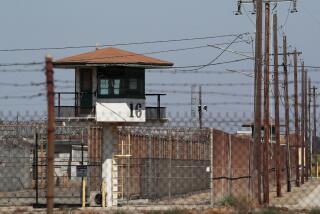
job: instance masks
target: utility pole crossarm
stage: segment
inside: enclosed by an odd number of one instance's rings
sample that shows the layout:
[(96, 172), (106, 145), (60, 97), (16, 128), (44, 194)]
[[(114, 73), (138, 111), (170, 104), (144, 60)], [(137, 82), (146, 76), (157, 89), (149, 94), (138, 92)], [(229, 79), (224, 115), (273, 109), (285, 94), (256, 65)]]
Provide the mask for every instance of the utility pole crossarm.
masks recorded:
[[(253, 14), (255, 14), (256, 13), (258, 9), (257, 8), (257, 0), (237, 0), (237, 10), (235, 11), (235, 15), (242, 15), (242, 5), (245, 4), (253, 4), (254, 9), (252, 13)], [(279, 3), (288, 2), (292, 2), (292, 7), (290, 11), (291, 13), (295, 13), (298, 12), (297, 9), (297, 0), (262, 0), (261, 3)]]

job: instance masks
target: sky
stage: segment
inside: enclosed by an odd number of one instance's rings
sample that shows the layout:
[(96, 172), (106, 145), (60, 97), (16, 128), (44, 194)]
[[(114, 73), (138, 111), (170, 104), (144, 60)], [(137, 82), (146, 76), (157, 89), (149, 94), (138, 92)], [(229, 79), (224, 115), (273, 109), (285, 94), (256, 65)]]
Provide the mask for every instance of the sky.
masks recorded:
[[(230, 45), (229, 49), (251, 56), (253, 47), (250, 42), (254, 35), (255, 27), (254, 22), (255, 16), (251, 15), (252, 5), (246, 5), (243, 11), (243, 15), (237, 16), (233, 13), (236, 9), (236, 0), (204, 0), (200, 1), (180, 0), (163, 0), (159, 1), (151, 0), (138, 0), (134, 1), (124, 0), (57, 0), (53, 1), (39, 0), (11, 0), (1, 1), (0, 14), (0, 49), (59, 47), (104, 44), (113, 44), (133, 42), (163, 40), (235, 34), (250, 33), (242, 38), (249, 43), (238, 41)], [(253, 79), (243, 74), (226, 72), (226, 69), (245, 70), (252, 73), (253, 63), (252, 59), (241, 62), (207, 67), (191, 74), (179, 74), (154, 72), (148, 72), (146, 76), (147, 91), (155, 91), (168, 90), (172, 91), (162, 101), (168, 104), (169, 111), (173, 112), (177, 111), (190, 113), (190, 106), (182, 104), (191, 102), (190, 86), (184, 87), (152, 86), (151, 83), (186, 83), (191, 84), (236, 83), (253, 84)], [(279, 3), (272, 12), (277, 12), (279, 16), (279, 46), (282, 46), (281, 37), (284, 31), (288, 38), (289, 51), (295, 48), (303, 52), (302, 57), (306, 65), (320, 66), (318, 56), (320, 45), (318, 41), (320, 34), (320, 16), (318, 12), (320, 1), (316, 0), (298, 0), (298, 13), (289, 14), (290, 3)], [(43, 72), (15, 72), (19, 70), (40, 70), (43, 65), (37, 66), (0, 66), (0, 113), (7, 115), (9, 111), (13, 115), (26, 112), (42, 114), (46, 108), (46, 98), (42, 96), (30, 99), (28, 96), (45, 92), (44, 86), (20, 87), (5, 86), (1, 83), (19, 83), (44, 82), (45, 77)], [(233, 102), (249, 103), (253, 101), (253, 96), (236, 96), (237, 94), (248, 95), (253, 95), (253, 86), (202, 86), (204, 104), (208, 104), (208, 113), (231, 112), (236, 112), (240, 115), (244, 112), (250, 115), (253, 110), (252, 105), (235, 104), (229, 105)], [(184, 66), (206, 64), (221, 54), (221, 50), (209, 46), (205, 48), (149, 55), (150, 56), (174, 62), (176, 66)], [(0, 64), (15, 63), (43, 62), (46, 54), (50, 54), (56, 59), (71, 55), (94, 50), (92, 48), (79, 49), (9, 52), (0, 51)], [(155, 44), (124, 46), (120, 48), (139, 53), (177, 49), (233, 42), (234, 37), (224, 37), (222, 38)], [(55, 70), (55, 80), (74, 81), (74, 76), (73, 70)], [(220, 62), (240, 59), (244, 57), (229, 52), (225, 52), (213, 62)], [(72, 83), (59, 82), (55, 91), (72, 91)], [(28, 99), (2, 99), (6, 96), (27, 96)], [(313, 70), (309, 76), (315, 81), (319, 80), (319, 74)], [(212, 92), (235, 94), (227, 96), (212, 94)], [(184, 94), (176, 93), (183, 90)], [(209, 71), (204, 74), (200, 71)]]

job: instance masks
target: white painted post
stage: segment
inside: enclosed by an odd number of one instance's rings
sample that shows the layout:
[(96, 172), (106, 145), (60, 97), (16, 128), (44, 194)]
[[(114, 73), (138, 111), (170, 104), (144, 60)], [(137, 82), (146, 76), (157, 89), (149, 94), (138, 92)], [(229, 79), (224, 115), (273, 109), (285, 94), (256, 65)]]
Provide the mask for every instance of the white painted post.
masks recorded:
[(117, 129), (115, 125), (110, 124), (106, 124), (103, 126), (102, 157), (102, 178), (105, 182), (106, 184), (105, 188), (106, 192), (106, 206), (108, 207), (117, 206), (118, 192), (117, 188), (114, 188), (113, 184), (116, 184), (118, 175), (117, 170), (114, 169), (113, 165), (113, 161), (115, 161), (113, 157), (114, 150), (114, 146), (117, 142)]

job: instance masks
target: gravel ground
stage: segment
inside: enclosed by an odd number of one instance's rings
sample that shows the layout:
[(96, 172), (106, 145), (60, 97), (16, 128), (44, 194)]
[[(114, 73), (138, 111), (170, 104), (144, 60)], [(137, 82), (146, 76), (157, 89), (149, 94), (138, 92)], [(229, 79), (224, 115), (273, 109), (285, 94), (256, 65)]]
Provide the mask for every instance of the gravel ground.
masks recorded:
[(289, 193), (284, 191), (286, 187), (283, 187), (283, 196), (279, 198), (275, 197), (275, 193), (272, 193), (271, 197), (271, 201), (270, 205), (272, 206), (279, 207), (285, 207), (291, 209), (308, 209), (308, 210), (313, 208), (320, 207), (320, 180), (312, 179), (314, 180), (310, 180), (300, 187), (294, 187), (292, 188), (292, 192)]

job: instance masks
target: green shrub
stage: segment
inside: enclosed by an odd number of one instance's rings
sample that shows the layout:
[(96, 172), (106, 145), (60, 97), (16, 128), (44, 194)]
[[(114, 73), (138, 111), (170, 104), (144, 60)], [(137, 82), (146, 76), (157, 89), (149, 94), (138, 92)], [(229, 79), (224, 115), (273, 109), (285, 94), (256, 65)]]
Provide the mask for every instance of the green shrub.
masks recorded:
[(173, 210), (159, 211), (150, 211), (146, 213), (148, 214), (184, 214), (185, 212), (184, 210), (174, 209)]
[(174, 209), (172, 210), (168, 210), (163, 212), (163, 214), (183, 214), (186, 212), (184, 210)]
[(234, 207), (236, 205), (237, 201), (237, 200), (234, 196), (230, 195), (231, 196), (227, 196), (223, 198), (220, 202), (220, 205), (223, 206)]
[(162, 212), (160, 211), (148, 211), (147, 214), (162, 214)]
[(113, 213), (115, 214), (127, 214), (127, 212), (119, 210), (118, 210)]
[(247, 197), (237, 197), (237, 198), (233, 196), (228, 196), (221, 200), (220, 205), (224, 206), (231, 207), (238, 213), (248, 213), (252, 210), (253, 206), (253, 205), (252, 201), (248, 200)]
[(313, 214), (320, 214), (320, 208), (315, 208), (313, 209), (308, 213)]
[(259, 213), (258, 211), (258, 214), (280, 214), (281, 212), (280, 213), (279, 209), (271, 207), (269, 208), (262, 209)]

